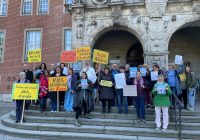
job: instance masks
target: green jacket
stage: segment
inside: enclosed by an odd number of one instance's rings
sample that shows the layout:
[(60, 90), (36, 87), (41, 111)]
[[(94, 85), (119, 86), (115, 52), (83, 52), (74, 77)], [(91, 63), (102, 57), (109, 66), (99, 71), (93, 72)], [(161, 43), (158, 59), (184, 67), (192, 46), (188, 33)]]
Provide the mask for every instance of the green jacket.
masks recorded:
[(189, 72), (188, 74), (187, 72), (186, 79), (186, 87), (189, 88), (193, 88), (195, 84), (195, 74), (193, 72)]
[(153, 89), (151, 93), (154, 95), (154, 106), (159, 107), (167, 107), (171, 106), (170, 98), (169, 98), (172, 93), (169, 85), (167, 84), (169, 83), (163, 82), (163, 84), (165, 84), (167, 89), (166, 92), (166, 94), (158, 94), (157, 91), (157, 87), (158, 83), (155, 84)]

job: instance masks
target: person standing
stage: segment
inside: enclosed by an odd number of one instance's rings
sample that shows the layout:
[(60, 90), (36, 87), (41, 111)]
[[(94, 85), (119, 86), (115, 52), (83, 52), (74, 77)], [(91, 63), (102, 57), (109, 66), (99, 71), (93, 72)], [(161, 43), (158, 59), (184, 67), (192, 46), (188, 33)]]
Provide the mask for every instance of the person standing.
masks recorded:
[(170, 88), (169, 84), (164, 81), (164, 74), (163, 76), (162, 74), (158, 76), (158, 80), (156, 84), (155, 83), (154, 87), (152, 91), (153, 96), (154, 94), (154, 103), (156, 116), (155, 121), (157, 127), (156, 127), (155, 131), (160, 131), (161, 129), (161, 111), (162, 109), (163, 119), (163, 127), (162, 131), (165, 132), (167, 130), (169, 122), (169, 117), (168, 110), (170, 105), (171, 107), (171, 103), (169, 98), (172, 93)]
[(181, 95), (180, 100), (183, 100), (184, 105), (184, 109), (187, 109), (187, 92), (186, 79), (186, 74), (184, 70), (183, 73), (179, 74), (181, 86), (182, 92), (182, 97)]
[[(16, 100), (16, 119), (15, 123), (19, 123), (21, 121), (22, 117), (23, 104), (24, 100)], [(29, 80), (26, 79), (26, 73), (24, 72), (20, 72), (19, 75), (19, 80), (15, 83), (21, 83), (22, 84), (26, 83), (30, 83)]]
[[(24, 64), (23, 67), (23, 72), (27, 73), (26, 74), (26, 79), (29, 80), (30, 83), (34, 82), (33, 81), (33, 72), (29, 70), (29, 68), (28, 64)], [(27, 111), (31, 102), (31, 100), (26, 100), (25, 104), (25, 108)]]
[(77, 81), (76, 86), (76, 93), (75, 95), (73, 107), (75, 112), (76, 112), (75, 118), (75, 122), (74, 125), (77, 126), (81, 126), (81, 124), (79, 120), (79, 116), (82, 114), (82, 110), (84, 110), (84, 116), (89, 119), (92, 119), (92, 117), (89, 113), (94, 109), (93, 99), (92, 92), (92, 82), (88, 79), (87, 74), (86, 72), (82, 72), (81, 77), (81, 79)]
[(65, 93), (64, 108), (66, 111), (71, 112), (73, 111), (74, 93), (75, 95), (75, 86), (77, 81), (77, 77), (76, 76), (73, 72), (73, 69), (72, 68), (68, 68), (68, 72), (67, 79), (68, 80), (67, 83), (67, 88), (68, 86), (67, 90), (68, 89)]
[(186, 66), (186, 83), (188, 98), (188, 110), (193, 111), (194, 111), (195, 105), (195, 96), (196, 92), (195, 83), (195, 73), (190, 70), (192, 69), (188, 66)]
[(145, 86), (145, 81), (142, 77), (140, 71), (138, 71), (136, 75), (136, 78), (134, 80), (134, 85), (138, 86), (137, 87), (137, 96), (135, 98), (136, 111), (138, 119), (138, 122), (143, 122), (143, 123), (147, 122), (145, 120), (145, 94), (144, 90)]
[(46, 105), (48, 94), (48, 76), (49, 74), (47, 70), (43, 70), (45, 71), (41, 74), (40, 79), (40, 92), (39, 96), (40, 100), (40, 109), (41, 113), (45, 111), (46, 109)]
[[(113, 99), (114, 99), (113, 82), (114, 79), (113, 79), (111, 74), (109, 68), (104, 68), (104, 73), (101, 75), (99, 80), (100, 84), (100, 99), (102, 102), (102, 112), (103, 114), (106, 113), (106, 102), (108, 102), (108, 114), (111, 113), (111, 107)], [(110, 83), (110, 85), (105, 85), (101, 84), (102, 82), (102, 80)]]

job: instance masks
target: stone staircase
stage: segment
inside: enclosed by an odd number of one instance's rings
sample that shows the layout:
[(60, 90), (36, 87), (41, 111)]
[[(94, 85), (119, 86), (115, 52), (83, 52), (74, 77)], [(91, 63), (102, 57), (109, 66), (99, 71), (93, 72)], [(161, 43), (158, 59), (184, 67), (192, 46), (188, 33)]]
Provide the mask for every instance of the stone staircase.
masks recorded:
[[(136, 114), (134, 108), (129, 108), (129, 115), (121, 114), (117, 114), (117, 108), (113, 107), (113, 113), (109, 114), (102, 114), (99, 106), (95, 107), (95, 111), (91, 113), (94, 118), (90, 119), (80, 118), (83, 125), (79, 127), (74, 126), (74, 113), (70, 113), (63, 111), (62, 106), (60, 112), (52, 112), (48, 111), (41, 114), (37, 106), (31, 106), (30, 110), (25, 110), (25, 118), (26, 122), (22, 124), (21, 123), (15, 124), (15, 110), (1, 117), (0, 132), (5, 134), (19, 137), (34, 138), (49, 140), (57, 140), (61, 139), (74, 140), (134, 140), (162, 140), (174, 140), (179, 139), (178, 135), (178, 131), (175, 130), (175, 123), (170, 122), (167, 132), (154, 132), (155, 126), (154, 120), (155, 116), (153, 109), (146, 109), (146, 118), (147, 122), (145, 124), (136, 122)], [(200, 139), (200, 112), (191, 112), (184, 110), (182, 112), (182, 139)]]

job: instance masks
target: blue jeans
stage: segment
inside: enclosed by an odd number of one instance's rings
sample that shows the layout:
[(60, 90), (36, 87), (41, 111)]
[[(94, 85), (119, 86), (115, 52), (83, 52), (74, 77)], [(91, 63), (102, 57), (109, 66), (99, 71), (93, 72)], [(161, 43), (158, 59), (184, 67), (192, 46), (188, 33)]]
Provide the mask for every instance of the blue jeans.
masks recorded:
[(195, 99), (196, 89), (194, 88), (189, 88), (188, 91), (188, 106), (194, 108), (195, 104)]
[(145, 119), (145, 101), (143, 97), (135, 97), (135, 102), (137, 115), (138, 119)]
[(128, 113), (128, 101), (126, 96), (123, 96), (123, 89), (118, 89), (116, 90), (118, 102), (118, 112), (121, 113), (122, 113), (122, 103), (124, 103), (124, 112), (127, 113)]
[(51, 102), (51, 110), (56, 111), (57, 109), (57, 101), (53, 100)]
[(64, 109), (69, 112), (72, 112), (73, 110), (74, 94), (71, 93), (72, 90), (70, 89), (68, 90), (67, 90), (65, 94), (64, 105)]
[(23, 100), (16, 100), (16, 120), (19, 121), (21, 120), (22, 114), (23, 104)]
[(40, 110), (44, 111), (45, 109), (46, 111), (46, 107), (47, 97), (44, 97), (40, 98)]

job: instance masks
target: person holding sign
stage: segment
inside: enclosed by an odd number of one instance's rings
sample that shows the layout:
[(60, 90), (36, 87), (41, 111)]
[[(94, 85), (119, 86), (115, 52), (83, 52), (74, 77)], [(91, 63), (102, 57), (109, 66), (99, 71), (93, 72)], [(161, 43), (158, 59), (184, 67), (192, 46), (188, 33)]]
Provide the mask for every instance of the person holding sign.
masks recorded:
[(84, 116), (89, 119), (92, 119), (91, 115), (89, 113), (94, 109), (94, 105), (92, 93), (92, 83), (89, 79), (88, 81), (87, 73), (86, 72), (82, 72), (81, 77), (81, 79), (77, 81), (76, 86), (76, 94), (75, 94), (73, 107), (75, 112), (76, 112), (75, 118), (75, 122), (74, 125), (77, 126), (81, 126), (80, 122), (79, 121), (79, 117), (82, 113), (83, 108), (84, 110)]
[(100, 84), (99, 82), (100, 88), (100, 99), (102, 102), (102, 112), (103, 114), (106, 113), (106, 102), (108, 102), (108, 114), (111, 113), (111, 108), (112, 102), (114, 98), (113, 85), (113, 79), (111, 74), (109, 68), (104, 68), (104, 73), (100, 76), (99, 80)]
[(46, 105), (48, 93), (48, 72), (49, 71), (45, 70), (44, 71), (40, 77), (40, 95), (39, 93), (40, 101), (40, 111), (43, 112), (46, 110)]
[(138, 122), (143, 122), (143, 123), (147, 122), (145, 120), (145, 94), (144, 90), (145, 86), (145, 81), (142, 77), (140, 72), (139, 70), (136, 74), (136, 78), (134, 80), (134, 85), (138, 86), (137, 87), (137, 97), (135, 97), (136, 113), (137, 111)]
[[(16, 100), (16, 123), (19, 123), (22, 119), (22, 114), (23, 108), (24, 100)], [(29, 80), (26, 79), (26, 73), (24, 72), (20, 72), (19, 75), (20, 78), (19, 79), (16, 83), (30, 83)], [(23, 121), (24, 123), (24, 118)]]
[(77, 77), (74, 73), (72, 68), (68, 68), (68, 72), (67, 79), (68, 80), (67, 83), (68, 88), (66, 89), (68, 89), (65, 93), (64, 108), (66, 111), (71, 112), (73, 111), (73, 104), (74, 100), (75, 86), (77, 81)]
[[(51, 112), (56, 112), (57, 108), (57, 92), (55, 91), (51, 91), (50, 93), (49, 91), (49, 96), (51, 100)], [(56, 77), (65, 76), (67, 75), (62, 74), (61, 69), (61, 67), (59, 66), (56, 67), (56, 72), (51, 75), (51, 77)], [(64, 94), (64, 93), (60, 91), (58, 94)]]
[(124, 113), (127, 114), (128, 114), (128, 105), (127, 96), (123, 96), (123, 86), (127, 85), (126, 84), (125, 72), (125, 68), (124, 66), (120, 66), (119, 68), (120, 72), (119, 74), (115, 74), (115, 86), (117, 95), (118, 103), (118, 113), (121, 114), (122, 112), (122, 103), (124, 103)]
[(169, 106), (171, 106), (171, 103), (169, 98), (172, 93), (170, 88), (169, 84), (164, 81), (164, 75), (162, 75), (162, 74), (158, 76), (158, 80), (154, 87), (152, 91), (153, 96), (154, 94), (154, 103), (156, 116), (155, 120), (157, 128), (156, 127), (155, 131), (160, 131), (161, 129), (161, 111), (162, 109), (163, 117), (163, 127), (162, 131), (165, 132), (167, 129), (169, 121), (169, 117), (168, 110)]

